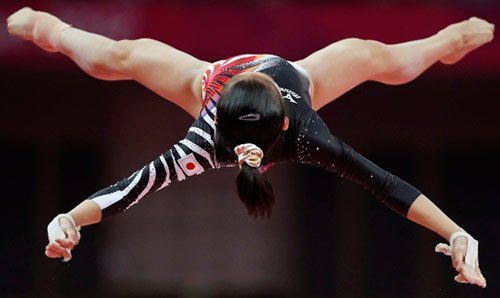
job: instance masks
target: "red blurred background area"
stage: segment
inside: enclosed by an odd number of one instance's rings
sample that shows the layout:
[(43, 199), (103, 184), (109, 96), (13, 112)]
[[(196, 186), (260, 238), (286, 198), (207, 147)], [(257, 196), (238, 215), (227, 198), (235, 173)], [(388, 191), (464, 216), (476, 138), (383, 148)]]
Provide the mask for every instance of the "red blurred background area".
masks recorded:
[[(437, 1), (432, 4), (415, 1), (394, 1), (372, 2), (355, 1), (350, 4), (346, 1), (335, 4), (324, 1), (309, 2), (301, 1), (211, 1), (205, 2), (187, 1), (84, 1), (66, 2), (39, 1), (26, 3), (36, 9), (49, 11), (79, 28), (108, 36), (115, 39), (148, 37), (162, 41), (206, 60), (220, 59), (240, 53), (272, 53), (296, 60), (334, 41), (351, 37), (379, 40), (390, 44), (425, 37), (450, 24), (476, 15), (497, 24), (500, 20), (497, 5), (474, 5), (475, 1), (465, 4), (450, 5), (445, 1)], [(5, 67), (54, 67), (52, 60), (46, 58), (36, 48), (18, 40), (2, 36), (5, 41), (0, 44), (0, 64)], [(459, 65), (459, 70), (499, 74), (500, 52), (498, 43), (494, 43)], [(12, 5), (8, 2), (1, 10), (4, 17), (21, 6), (18, 2)]]
[[(434, 245), (443, 239), (393, 213), (360, 188), (321, 170), (278, 164), (269, 173), (278, 198), (270, 221), (253, 221), (236, 196), (234, 168), (210, 172), (158, 192), (125, 213), (100, 224), (82, 229), (82, 241), (69, 265), (46, 258), (42, 253), (46, 242), (46, 225), (57, 214), (68, 210), (92, 193), (129, 175), (183, 137), (192, 119), (179, 108), (132, 81), (105, 82), (89, 77), (65, 56), (44, 52), (31, 43), (9, 36), (5, 28), (0, 30), (0, 181), (3, 192), (2, 199), (0, 262), (0, 297), (232, 297), (236, 298), (411, 297), (500, 297), (499, 243), (498, 232), (500, 145), (500, 42), (496, 40), (469, 55), (453, 67), (437, 64), (411, 83), (394, 87), (368, 81), (319, 111), (333, 133), (378, 164), (418, 187), (449, 215), (480, 241), (481, 264), (489, 285), (485, 290), (455, 283), (449, 258), (433, 253)], [(116, 39), (154, 38), (209, 62), (244, 53), (272, 53), (295, 61), (337, 40), (352, 37), (396, 43), (430, 36), (450, 24), (475, 16), (500, 24), (500, 3), (488, 0), (432, 1), (318, 1), (281, 0), (277, 1), (2, 1), (0, 13), (2, 19), (25, 5), (52, 13), (74, 26)]]

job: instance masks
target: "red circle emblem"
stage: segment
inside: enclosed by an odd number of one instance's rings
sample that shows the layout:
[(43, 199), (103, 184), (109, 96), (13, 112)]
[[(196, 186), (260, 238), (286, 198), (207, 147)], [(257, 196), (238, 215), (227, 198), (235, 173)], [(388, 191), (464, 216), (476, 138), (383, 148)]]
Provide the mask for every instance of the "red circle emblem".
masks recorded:
[(186, 168), (189, 170), (191, 170), (195, 169), (196, 165), (192, 162), (190, 162), (186, 164)]

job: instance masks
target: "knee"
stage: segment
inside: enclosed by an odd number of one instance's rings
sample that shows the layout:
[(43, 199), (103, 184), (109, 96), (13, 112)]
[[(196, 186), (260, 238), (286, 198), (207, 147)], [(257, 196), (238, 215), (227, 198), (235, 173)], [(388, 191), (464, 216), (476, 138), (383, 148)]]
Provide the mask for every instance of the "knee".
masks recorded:
[[(109, 63), (113, 65), (115, 69), (119, 70), (120, 69), (125, 69), (130, 60), (131, 55), (134, 47), (134, 44), (138, 42), (135, 40), (121, 40), (111, 43), (107, 51), (105, 60)], [(103, 63), (107, 63), (104, 60)]]
[(121, 75), (126, 73), (127, 66), (129, 63), (134, 41), (130, 40), (113, 41), (108, 42), (105, 46), (102, 47), (103, 52), (99, 55), (93, 56), (93, 60), (89, 58), (85, 66), (87, 72), (97, 77), (112, 77)]
[(338, 42), (343, 46), (344, 50), (348, 51), (357, 55), (361, 58), (367, 61), (371, 60), (373, 55), (376, 54), (377, 49), (378, 45), (377, 42), (371, 40), (367, 40), (356, 38), (349, 38)]
[(391, 54), (389, 47), (385, 44), (381, 42), (373, 40), (362, 40), (363, 46), (369, 61), (368, 66), (372, 71), (373, 74), (376, 75), (384, 72), (388, 69), (388, 65), (389, 67), (394, 68), (396, 64)]
[(356, 38), (349, 38), (342, 41), (346, 51), (348, 51), (357, 60), (359, 65), (363, 67), (367, 73), (372, 73), (374, 74), (380, 72), (383, 67), (390, 57), (388, 49), (386, 45), (380, 42), (372, 40), (368, 40)]

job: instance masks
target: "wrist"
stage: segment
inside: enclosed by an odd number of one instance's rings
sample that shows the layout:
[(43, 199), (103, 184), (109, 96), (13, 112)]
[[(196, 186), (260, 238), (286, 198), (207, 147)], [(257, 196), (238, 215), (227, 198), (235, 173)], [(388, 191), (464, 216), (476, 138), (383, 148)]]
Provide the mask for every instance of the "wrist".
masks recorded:
[(74, 217), (69, 213), (63, 213), (65, 214), (60, 214), (57, 216), (56, 216), (58, 223), (60, 223), (60, 219), (63, 218), (67, 219), (77, 230), (80, 230), (80, 225), (78, 225), (74, 219)]
[(65, 239), (67, 236), (65, 232), (62, 228), (60, 220), (63, 218), (70, 222), (77, 231), (78, 235), (78, 238), (80, 238), (79, 232), (78, 231), (80, 230), (80, 226), (76, 225), (76, 224), (72, 216), (68, 213), (63, 213), (65, 214), (60, 214), (53, 218), (51, 222), (48, 224), (47, 229), (48, 234), (49, 242), (53, 242), (57, 240), (58, 239)]
[(457, 236), (455, 235), (466, 234), (468, 233), (463, 229), (460, 227), (456, 226), (447, 230), (442, 236), (451, 243)]
[(91, 200), (84, 200), (84, 201), (67, 213), (72, 217), (74, 221), (77, 226), (84, 226), (97, 223), (101, 221), (102, 212), (98, 204)]

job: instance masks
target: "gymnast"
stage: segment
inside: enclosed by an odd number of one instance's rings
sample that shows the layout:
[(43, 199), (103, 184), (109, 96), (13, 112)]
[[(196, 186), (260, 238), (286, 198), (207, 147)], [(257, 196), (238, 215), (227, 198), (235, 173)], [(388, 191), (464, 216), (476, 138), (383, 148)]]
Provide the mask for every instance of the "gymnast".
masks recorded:
[(393, 210), (443, 237), (450, 244), (437, 244), (436, 251), (451, 256), (453, 267), (457, 270), (456, 281), (486, 287), (486, 281), (480, 270), (478, 260), (478, 242), (454, 222), (417, 189), (403, 180), (372, 163), (332, 134), (316, 112), (349, 90), (368, 80), (394, 85), (406, 83), (414, 79), (436, 62), (453, 65), (471, 51), (493, 40), (494, 25), (475, 17), (448, 26), (428, 38), (397, 44), (388, 45), (377, 41), (351, 38), (338, 41), (298, 61), (292, 62), (274, 55), (241, 55), (212, 63), (202, 61), (156, 40), (146, 39), (117, 41), (78, 29), (49, 14), (24, 7), (7, 18), (8, 31), (12, 35), (32, 42), (46, 51), (62, 53), (74, 61), (80, 68), (93, 77), (104, 80), (135, 80), (181, 108), (195, 118), (185, 137), (156, 159), (125, 179), (94, 194), (67, 213), (56, 216), (48, 225), (49, 242), (44, 253), (49, 257), (70, 260), (72, 250), (80, 240), (80, 227), (96, 223), (127, 210), (150, 193), (207, 170), (225, 167), (239, 167), (236, 182), (239, 196), (251, 216), (259, 218), (269, 217), (275, 200), (272, 187), (264, 173), (275, 164), (282, 162), (311, 165), (322, 168), (360, 185)]

